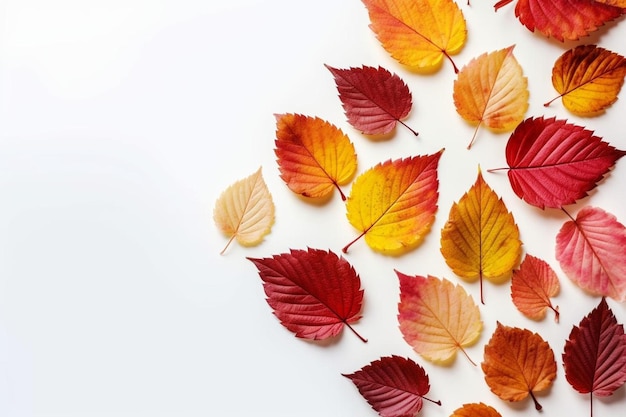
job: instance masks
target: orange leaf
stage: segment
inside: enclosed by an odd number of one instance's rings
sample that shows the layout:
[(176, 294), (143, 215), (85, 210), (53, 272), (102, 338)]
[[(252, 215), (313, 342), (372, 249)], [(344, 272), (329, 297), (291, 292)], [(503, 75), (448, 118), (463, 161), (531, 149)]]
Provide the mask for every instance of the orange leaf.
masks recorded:
[(533, 393), (548, 389), (556, 377), (556, 363), (553, 352), (548, 343), (537, 334), (525, 329), (515, 328), (502, 325), (498, 322), (497, 327), (489, 342), (484, 349), (484, 360), (481, 365), (485, 376), (485, 380), (491, 391), (501, 399), (507, 401), (520, 401), (531, 395), (537, 410), (542, 408)]
[(252, 246), (260, 243), (265, 235), (270, 232), (274, 219), (274, 206), (271, 195), (262, 176), (261, 167), (256, 172), (248, 177), (233, 184), (222, 193), (216, 202), (213, 215), (215, 223), (222, 233), (231, 237), (221, 253), (223, 254), (235, 238), (243, 246)]
[(494, 131), (506, 131), (513, 130), (523, 119), (527, 109), (529, 93), (527, 87), (527, 78), (523, 76), (522, 68), (513, 55), (513, 46), (480, 56), (474, 59), (461, 69), (454, 84), (453, 96), (457, 112), (465, 120), (477, 126), (468, 148), (472, 145), (479, 127), (483, 124)]
[(364, 236), (366, 243), (374, 250), (390, 254), (401, 254), (419, 245), (432, 226), (437, 209), (438, 187), (437, 166), (443, 150), (435, 154), (400, 159), (379, 164), (360, 175), (355, 181), (346, 204), (348, 221), (362, 233), (342, 249), (345, 254), (349, 247), (360, 238)]
[(398, 305), (399, 312), (398, 317), (400, 329), (405, 340), (418, 353), (426, 359), (434, 362), (446, 364), (454, 359), (459, 349), (464, 353), (471, 363), (475, 365), (463, 348), (474, 344), (480, 335), (482, 326), (479, 308), (461, 286), (453, 284), (445, 279), (441, 280), (435, 277), (409, 276), (396, 271), (400, 281), (400, 301)]
[(375, 33), (382, 45), (392, 57), (402, 64), (413, 68), (427, 71), (439, 69), (444, 57), (450, 60), (456, 73), (458, 70), (450, 56), (460, 51), (464, 45), (467, 35), (466, 23), (461, 11), (453, 0), (362, 0), (368, 10), (371, 23), (370, 27)]
[(555, 313), (555, 321), (559, 321), (559, 313), (558, 306), (553, 308), (550, 298), (555, 296), (559, 293), (560, 287), (559, 281), (553, 269), (545, 261), (530, 255), (526, 255), (518, 270), (514, 270), (511, 283), (511, 295), (513, 302), (519, 311), (528, 317), (535, 320), (539, 320), (545, 317), (547, 308), (552, 309)]
[(460, 277), (470, 282), (480, 280), (481, 303), (483, 302), (482, 279), (485, 278), (495, 283), (499, 283), (508, 279), (514, 267), (518, 264), (521, 254), (521, 243), (518, 228), (511, 213), (507, 209), (504, 203), (485, 182), (479, 169), (478, 177), (475, 183), (465, 195), (456, 203), (451, 208), (448, 220), (441, 231), (441, 252), (448, 266)]
[(626, 58), (618, 54), (594, 45), (580, 45), (562, 54), (554, 64), (552, 72), (552, 82), (554, 87), (560, 95), (543, 106), (547, 106), (553, 101), (560, 97), (566, 109), (575, 114), (586, 116), (592, 116), (600, 113), (615, 102), (623, 84), (626, 73)]
[(346, 199), (338, 185), (349, 183), (356, 171), (357, 161), (354, 146), (346, 135), (337, 127), (321, 119), (295, 114), (277, 115), (276, 147), (275, 152), (279, 166), (281, 177), (292, 191), (305, 197), (316, 198), (330, 197), (333, 189), (337, 187), (343, 200)]
[(450, 417), (501, 417), (501, 414), (491, 407), (482, 403), (471, 403), (469, 404), (465, 404), (460, 408), (454, 411)]

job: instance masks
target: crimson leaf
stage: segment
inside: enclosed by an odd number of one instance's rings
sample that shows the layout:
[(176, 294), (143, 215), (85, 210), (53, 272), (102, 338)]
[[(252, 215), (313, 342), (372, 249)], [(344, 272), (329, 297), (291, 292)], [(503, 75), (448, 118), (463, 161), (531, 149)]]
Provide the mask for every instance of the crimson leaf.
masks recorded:
[(424, 396), (430, 390), (429, 379), (425, 371), (421, 366), (410, 359), (392, 355), (372, 362), (352, 374), (342, 374), (355, 384), (361, 394), (373, 408), (383, 417), (397, 417), (412, 416), (421, 410), (424, 399), (440, 405), (441, 401), (433, 401)]
[(360, 279), (352, 266), (343, 258), (330, 251), (309, 248), (308, 250), (294, 250), (268, 258), (247, 258), (255, 264), (262, 280), (268, 303), (281, 323), (298, 337), (306, 339), (320, 340), (338, 335), (346, 324), (362, 341), (366, 341), (349, 325), (360, 320), (363, 296)]

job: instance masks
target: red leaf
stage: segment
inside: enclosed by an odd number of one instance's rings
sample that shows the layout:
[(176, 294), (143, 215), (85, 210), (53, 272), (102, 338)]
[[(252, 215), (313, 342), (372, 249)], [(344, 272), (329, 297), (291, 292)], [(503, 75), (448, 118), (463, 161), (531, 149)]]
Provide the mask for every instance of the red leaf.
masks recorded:
[(268, 303), (273, 309), (274, 313), (285, 327), (301, 338), (320, 340), (338, 335), (346, 324), (362, 341), (366, 341), (349, 325), (359, 320), (362, 306), (363, 292), (360, 288), (360, 278), (349, 263), (332, 252), (309, 248), (308, 251), (296, 250), (263, 259), (247, 258), (255, 264), (262, 280)]
[(556, 238), (556, 257), (565, 273), (581, 288), (595, 295), (607, 296), (621, 302), (626, 300), (626, 257), (624, 253), (626, 246), (626, 227), (617, 221), (616, 217), (599, 208), (591, 207), (585, 207), (578, 212), (576, 220), (568, 221), (563, 225)]
[[(580, 37), (589, 35), (589, 33), (598, 29), (598, 27), (618, 17), (626, 11), (622, 8), (609, 5), (606, 1), (584, 0), (518, 0), (515, 10), (515, 14), (523, 25), (533, 32), (537, 30), (546, 36), (554, 38), (562, 42), (566, 40), (576, 40)], [(502, 0), (495, 4), (495, 11), (514, 0)]]
[(626, 335), (622, 324), (618, 324), (616, 318), (603, 297), (598, 306), (582, 319), (578, 327), (574, 326), (565, 345), (562, 357), (566, 379), (575, 390), (583, 394), (589, 393), (599, 397), (607, 397), (626, 382)]
[(542, 209), (546, 207), (559, 208), (586, 196), (622, 156), (626, 155), (626, 151), (619, 150), (604, 142), (591, 131), (577, 125), (569, 124), (564, 120), (537, 118), (531, 117), (522, 122), (515, 130), (509, 139), (506, 148), (506, 159), (509, 166), (508, 177), (514, 192), (526, 202)]
[(360, 68), (338, 69), (326, 65), (334, 77), (342, 104), (349, 123), (357, 129), (368, 135), (383, 135), (392, 131), (398, 121), (416, 135), (415, 131), (401, 121), (406, 118), (412, 108), (412, 95), (404, 81), (398, 76), (381, 67), (377, 68), (366, 66)]
[(361, 369), (351, 374), (343, 374), (355, 384), (361, 394), (373, 408), (383, 417), (397, 417), (412, 416), (421, 410), (424, 399), (442, 405), (439, 401), (433, 401), (423, 396), (430, 390), (429, 377), (421, 366), (410, 359), (392, 355), (372, 362)]

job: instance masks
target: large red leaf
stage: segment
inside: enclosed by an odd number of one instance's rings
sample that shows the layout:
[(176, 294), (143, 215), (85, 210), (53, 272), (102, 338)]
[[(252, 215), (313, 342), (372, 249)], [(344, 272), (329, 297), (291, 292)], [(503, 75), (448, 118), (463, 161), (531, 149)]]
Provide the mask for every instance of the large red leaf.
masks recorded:
[(599, 208), (593, 207), (585, 207), (579, 211), (575, 220), (568, 221), (563, 225), (556, 238), (556, 257), (560, 264), (563, 271), (581, 288), (593, 294), (607, 296), (621, 302), (626, 300), (626, 227), (618, 222), (615, 216)]
[(601, 397), (609, 396), (626, 382), (626, 335), (622, 324), (618, 324), (616, 318), (603, 297), (598, 306), (582, 319), (578, 327), (574, 325), (565, 346), (562, 356), (566, 379), (575, 390), (583, 394), (589, 394)]
[(247, 258), (257, 266), (267, 297), (267, 301), (282, 324), (299, 337), (306, 339), (324, 339), (338, 335), (346, 324), (361, 340), (366, 341), (349, 325), (360, 319), (362, 306), (363, 292), (360, 288), (360, 278), (350, 264), (344, 258), (338, 257), (334, 252), (308, 248), (308, 250), (295, 250), (263, 259)]
[(413, 416), (422, 409), (423, 399), (442, 405), (439, 401), (433, 401), (423, 396), (430, 390), (429, 379), (425, 371), (421, 366), (410, 359), (392, 355), (372, 362), (361, 369), (351, 374), (343, 374), (355, 384), (361, 394), (373, 408), (383, 417), (396, 417)]
[(514, 192), (526, 202), (542, 209), (546, 207), (560, 208), (586, 196), (608, 172), (620, 157), (626, 155), (626, 151), (619, 150), (605, 142), (583, 127), (568, 123), (564, 120), (538, 118), (531, 117), (523, 121), (514, 131), (508, 141), (506, 148), (506, 159), (509, 166), (508, 177)]
[[(585, 0), (518, 0), (515, 9), (515, 14), (523, 25), (533, 32), (537, 30), (546, 36), (555, 38), (560, 41), (569, 40), (576, 40), (594, 31), (607, 22), (615, 19), (625, 12), (625, 9), (611, 5), (607, 1)], [(501, 0), (495, 4), (495, 11), (514, 0)]]
[(391, 132), (398, 122), (405, 126), (413, 133), (417, 135), (415, 131), (401, 121), (408, 116), (412, 106), (412, 96), (408, 87), (400, 77), (381, 67), (376, 68), (365, 66), (359, 68), (339, 69), (326, 65), (334, 77), (335, 81), (344, 110), (350, 124), (363, 133), (369, 135), (383, 135)]

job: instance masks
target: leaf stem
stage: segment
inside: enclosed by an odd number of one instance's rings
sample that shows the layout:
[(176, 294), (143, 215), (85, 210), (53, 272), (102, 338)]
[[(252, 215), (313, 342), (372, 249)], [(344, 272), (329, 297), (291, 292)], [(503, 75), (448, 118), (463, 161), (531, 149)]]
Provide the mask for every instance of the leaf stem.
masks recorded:
[(559, 98), (563, 96), (560, 95), (543, 104), (544, 107), (549, 107), (551, 103), (558, 99)]
[(466, 351), (461, 347), (460, 348), (461, 352), (462, 352), (471, 364), (476, 367), (477, 365), (470, 357)]
[(468, 151), (469, 150), (474, 142), (481, 124), (482, 123), (478, 123), (475, 129), (472, 137), (470, 142), (467, 147)]
[(343, 323), (360, 339), (363, 343), (367, 343), (369, 341), (366, 339), (357, 332), (349, 323), (345, 322)]
[(453, 66), (453, 67), (455, 74), (458, 74), (459, 72), (459, 70), (455, 63), (447, 52), (448, 51), (442, 51), (447, 59), (450, 61)]
[(553, 307), (550, 303), (550, 307), (555, 313), (555, 319), (554, 319), (556, 323), (560, 323), (559, 322), (560, 317), (559, 306)]
[(360, 239), (360, 238), (364, 236), (367, 231), (365, 231), (363, 232), (353, 240), (346, 245), (342, 250), (343, 253), (347, 253), (350, 246)]
[(420, 135), (418, 133), (418, 132), (413, 129), (402, 121), (400, 120), (397, 121), (410, 131), (416, 136)]
[(589, 393), (590, 397), (590, 417), (593, 417), (593, 393)]
[(495, 11), (497, 12), (501, 7), (505, 6), (513, 1), (514, 0), (499, 0), (494, 6)]
[(220, 255), (224, 255), (227, 249), (233, 241), (235, 238), (235, 234), (233, 234), (228, 241), (226, 245), (220, 253)]
[(531, 389), (531, 391), (529, 391), (529, 393), (535, 405), (535, 409), (539, 411), (542, 410), (542, 406), (541, 405), (536, 398), (534, 394)]
[(506, 170), (510, 170), (510, 168), (508, 167), (499, 167), (501, 168), (497, 168), (487, 169), (487, 172), (492, 173), (498, 171)]
[(442, 404), (440, 400), (438, 400), (436, 401), (424, 396), (420, 397), (425, 400), (435, 404), (439, 406), (443, 405)]
[(333, 183), (339, 192), (341, 197), (342, 201), (346, 201), (346, 197), (345, 195), (339, 186), (337, 182), (333, 182)]

